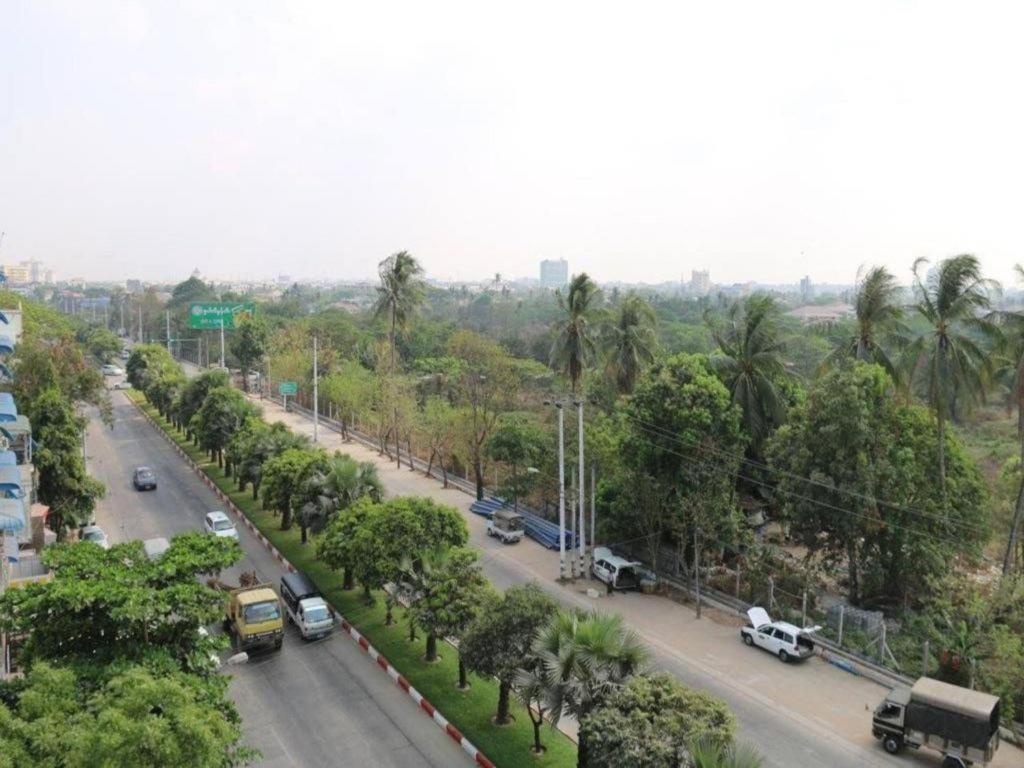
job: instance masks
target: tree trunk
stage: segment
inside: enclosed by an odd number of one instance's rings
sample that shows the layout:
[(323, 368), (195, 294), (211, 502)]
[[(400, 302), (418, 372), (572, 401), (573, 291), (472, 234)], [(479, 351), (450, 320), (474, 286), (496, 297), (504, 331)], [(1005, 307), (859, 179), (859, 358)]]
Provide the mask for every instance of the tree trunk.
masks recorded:
[(508, 723), (510, 719), (509, 714), (509, 698), (511, 687), (511, 682), (502, 679), (499, 683), (499, 691), (498, 708), (495, 720), (496, 725), (503, 725)]
[(345, 567), (343, 570), (343, 580), (342, 589), (347, 591), (354, 589), (354, 577), (351, 568)]
[(476, 488), (476, 496), (477, 500), (483, 500), (484, 496), (484, 479), (482, 465), (482, 461), (479, 454), (474, 458), (474, 472)]
[(413, 453), (412, 440), (412, 433), (410, 432), (407, 438), (408, 461), (409, 465), (409, 470), (414, 471)]
[(445, 465), (442, 460), (441, 464), (443, 479), (443, 488), (448, 489), (448, 476), (447, 469)]
[(426, 653), (425, 660), (428, 662), (432, 662), (436, 661), (438, 657), (437, 650), (437, 637), (432, 633), (428, 633), (426, 640)]
[(852, 603), (859, 604), (859, 576), (857, 558), (856, 543), (851, 539), (847, 544), (848, 568), (849, 579), (850, 583), (849, 588), (849, 596)]
[(252, 484), (252, 498), (254, 501), (258, 499), (259, 489), (260, 483), (254, 480)]
[(416, 630), (416, 623), (410, 616), (409, 621), (409, 642), (413, 642), (417, 639)]
[(281, 510), (282, 517), (281, 530), (289, 530), (291, 526), (292, 522), (292, 515), (290, 507), (286, 507), (285, 509)]
[(543, 711), (538, 709), (538, 716), (534, 718), (533, 709), (527, 706), (527, 711), (533, 725), (534, 739), (534, 745), (533, 750), (535, 754), (539, 755), (544, 751), (544, 747), (541, 741), (541, 727), (543, 723)]
[(578, 739), (578, 747), (577, 768), (587, 768), (588, 764), (588, 759), (586, 743), (582, 733), (580, 733)]
[(385, 600), (386, 612), (384, 626), (391, 626), (393, 623), (393, 608), (395, 600), (391, 593), (387, 593)]
[(306, 545), (307, 541), (307, 525), (300, 523), (300, 544)]
[(363, 593), (364, 599), (367, 604), (372, 604), (373, 600), (369, 584), (363, 584)]
[(1014, 514), (1010, 529), (1009, 537), (1004, 558), (1002, 573), (1004, 577), (1008, 576), (1014, 564), (1014, 557), (1016, 553), (1016, 544), (1018, 537), (1022, 518), (1024, 518), (1024, 465), (1021, 467), (1022, 477), (1015, 506)]
[(433, 463), (436, 453), (436, 449), (432, 449), (429, 455), (428, 460), (428, 464), (425, 472), (425, 476), (430, 477), (433, 465)]
[(467, 671), (464, 661), (460, 653), (458, 661), (458, 666), (459, 680), (458, 687), (460, 690), (464, 690), (468, 688)]

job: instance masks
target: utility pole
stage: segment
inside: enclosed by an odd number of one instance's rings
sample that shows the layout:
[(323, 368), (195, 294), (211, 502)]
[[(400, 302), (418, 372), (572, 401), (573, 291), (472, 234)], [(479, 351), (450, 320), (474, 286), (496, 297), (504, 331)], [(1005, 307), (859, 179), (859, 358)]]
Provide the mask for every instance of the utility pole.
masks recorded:
[(569, 498), (569, 539), (570, 543), (569, 562), (569, 577), (574, 580), (577, 576), (576, 559), (575, 555), (572, 549), (575, 545), (576, 537), (576, 507), (575, 502), (577, 494), (576, 468), (572, 467), (570, 471), (571, 477), (570, 484), (571, 492)]
[(143, 317), (142, 306), (140, 302), (138, 314), (139, 314), (139, 320), (138, 339), (139, 343), (144, 343), (143, 322)]
[(119, 311), (120, 319), (119, 332), (123, 334), (125, 329), (124, 322), (124, 299), (123, 297), (119, 303)]
[(579, 537), (577, 544), (577, 558), (581, 575), (584, 565), (585, 539), (586, 496), (585, 491), (586, 482), (584, 458), (584, 403), (582, 399), (576, 402), (578, 417), (578, 427), (579, 501), (579, 523), (578, 527)]
[(591, 465), (591, 498), (590, 521), (589, 560), (587, 571), (587, 575), (588, 581), (592, 576), (593, 553), (596, 541), (596, 465), (592, 460)]
[(170, 315), (169, 310), (165, 310), (166, 343), (168, 353), (171, 354), (171, 344), (170, 321)]
[(558, 454), (559, 476), (559, 547), (560, 559), (559, 578), (564, 580), (566, 576), (565, 547), (565, 477), (564, 454), (564, 411), (561, 403), (554, 403), (558, 413)]
[(696, 609), (696, 619), (701, 619), (700, 567), (700, 529), (695, 527), (694, 532), (694, 562)]
[[(319, 408), (318, 393), (318, 338), (314, 334), (313, 341), (313, 398), (314, 402), (313, 415), (313, 442), (318, 443)], [(410, 454), (410, 466), (412, 461)]]
[(220, 367), (225, 368), (225, 347), (224, 324), (223, 313), (220, 319)]

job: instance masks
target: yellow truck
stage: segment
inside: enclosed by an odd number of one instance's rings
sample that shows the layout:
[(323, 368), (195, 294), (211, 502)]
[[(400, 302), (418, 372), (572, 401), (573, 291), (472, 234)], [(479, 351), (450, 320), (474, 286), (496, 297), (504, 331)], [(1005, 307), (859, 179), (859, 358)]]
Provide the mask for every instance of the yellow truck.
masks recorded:
[(225, 621), (225, 628), (230, 635), (233, 649), (237, 651), (250, 651), (260, 649), (268, 649), (279, 650), (282, 646), (284, 631), (283, 614), (281, 604), (277, 594), (269, 584), (257, 584), (230, 590)]

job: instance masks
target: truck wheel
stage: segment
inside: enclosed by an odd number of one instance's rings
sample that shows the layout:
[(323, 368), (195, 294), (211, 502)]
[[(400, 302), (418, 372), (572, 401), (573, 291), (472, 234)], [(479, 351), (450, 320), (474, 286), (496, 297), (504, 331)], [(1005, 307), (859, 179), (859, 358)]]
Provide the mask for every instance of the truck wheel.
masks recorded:
[(275, 643), (274, 648), (275, 650), (279, 650), (282, 648), (283, 642), (283, 638), (278, 638)]
[(785, 663), (789, 661), (789, 655), (785, 649), (779, 649), (778, 656), (781, 661)]
[(882, 744), (886, 752), (894, 755), (900, 752), (903, 746), (903, 740), (898, 736), (890, 734), (884, 737)]
[(745, 633), (741, 633), (742, 638), (744, 643), (748, 646), (753, 646), (753, 639), (751, 635)]

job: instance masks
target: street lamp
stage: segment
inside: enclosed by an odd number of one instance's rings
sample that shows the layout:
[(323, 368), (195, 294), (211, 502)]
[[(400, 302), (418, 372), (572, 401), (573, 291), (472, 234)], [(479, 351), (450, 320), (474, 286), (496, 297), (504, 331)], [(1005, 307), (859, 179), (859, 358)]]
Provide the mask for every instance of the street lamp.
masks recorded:
[(549, 406), (553, 405), (556, 409), (558, 414), (558, 472), (559, 478), (558, 482), (559, 496), (559, 551), (560, 557), (559, 580), (566, 580), (565, 521), (564, 438), (564, 414), (563, 403), (558, 401), (544, 401), (544, 404)]

